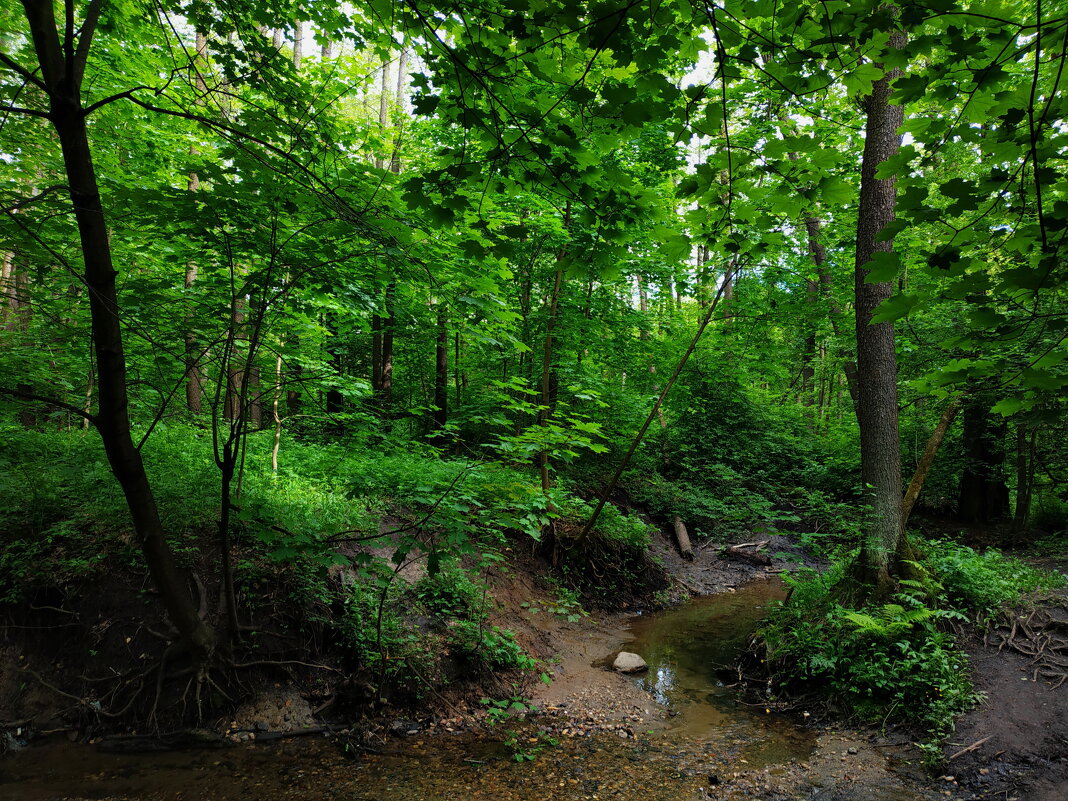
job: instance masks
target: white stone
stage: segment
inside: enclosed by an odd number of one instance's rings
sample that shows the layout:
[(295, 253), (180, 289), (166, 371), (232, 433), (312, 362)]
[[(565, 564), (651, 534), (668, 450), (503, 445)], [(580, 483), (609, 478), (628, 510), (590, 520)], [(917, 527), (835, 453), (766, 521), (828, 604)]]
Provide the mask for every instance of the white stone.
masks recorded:
[(643, 671), (647, 669), (647, 664), (643, 658), (636, 654), (628, 652), (620, 652), (613, 662), (612, 668), (621, 673), (635, 673)]

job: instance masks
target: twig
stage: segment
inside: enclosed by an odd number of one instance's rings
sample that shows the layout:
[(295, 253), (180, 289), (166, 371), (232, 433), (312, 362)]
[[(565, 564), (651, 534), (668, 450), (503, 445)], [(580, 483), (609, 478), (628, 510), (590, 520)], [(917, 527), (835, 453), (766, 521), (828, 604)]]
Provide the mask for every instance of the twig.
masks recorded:
[(310, 663), (294, 660), (256, 660), (248, 662), (240, 663), (230, 661), (229, 666), (236, 669), (260, 666), (276, 666), (297, 665), (317, 669), (327, 670), (338, 673), (344, 673), (340, 669), (326, 665)]
[(990, 735), (975, 742), (947, 758), (946, 762), (950, 762), (963, 755), (976, 750), (992, 738)]

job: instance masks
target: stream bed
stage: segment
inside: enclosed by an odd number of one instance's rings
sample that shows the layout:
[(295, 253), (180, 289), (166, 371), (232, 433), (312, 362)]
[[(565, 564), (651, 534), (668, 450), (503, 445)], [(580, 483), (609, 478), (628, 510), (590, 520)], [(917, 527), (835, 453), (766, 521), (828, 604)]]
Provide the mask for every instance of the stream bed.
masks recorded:
[[(821, 799), (841, 801), (916, 801), (938, 797), (896, 751), (870, 745), (867, 733), (807, 729), (789, 719), (746, 706), (727, 685), (722, 667), (731, 663), (770, 603), (783, 597), (782, 583), (774, 579), (754, 582), (734, 592), (699, 598), (666, 611), (632, 617), (617, 648), (641, 654), (650, 668), (634, 680), (671, 711), (666, 724), (638, 730), (629, 738), (602, 731), (579, 737), (559, 737), (558, 745), (539, 748), (546, 736), (543, 717), (489, 731), (387, 739), (381, 753), (349, 757), (332, 741), (320, 736), (220, 749), (146, 754), (103, 753), (90, 746), (55, 741), (0, 759), (0, 801), (53, 801), (57, 799), (144, 801), (313, 801), (331, 799), (362, 801), (432, 801), (436, 799), (491, 799), (501, 801), (636, 799), (643, 801), (689, 801), (693, 799)], [(507, 730), (513, 740), (538, 753), (534, 762), (516, 762), (502, 742)]]

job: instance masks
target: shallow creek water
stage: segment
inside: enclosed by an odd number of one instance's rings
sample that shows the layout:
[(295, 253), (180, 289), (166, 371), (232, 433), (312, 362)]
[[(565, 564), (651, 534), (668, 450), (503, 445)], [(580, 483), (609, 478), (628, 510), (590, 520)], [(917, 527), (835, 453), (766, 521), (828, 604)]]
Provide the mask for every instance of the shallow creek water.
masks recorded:
[(744, 739), (747, 763), (759, 767), (808, 758), (816, 742), (813, 733), (782, 717), (745, 706), (730, 687), (731, 666), (766, 612), (769, 604), (785, 598), (783, 583), (775, 578), (753, 582), (733, 592), (695, 598), (679, 606), (633, 619), (628, 627), (633, 638), (622, 647), (643, 656), (650, 669), (638, 678), (639, 684), (649, 690), (659, 703), (669, 706), (675, 714), (667, 728), (670, 734), (696, 738)]
[[(111, 754), (64, 742), (35, 747), (0, 760), (0, 801), (52, 801), (56, 799), (121, 799), (125, 801), (214, 801), (350, 799), (354, 801), (430, 801), (434, 799), (493, 799), (503, 801), (634, 799), (657, 801), (760, 798), (769, 801), (806, 798), (919, 800), (930, 796), (905, 786), (886, 787), (882, 755), (850, 763), (836, 751), (820, 763), (816, 734), (784, 719), (744, 706), (719, 677), (718, 667), (730, 663), (772, 600), (783, 597), (780, 581), (753, 583), (732, 593), (696, 599), (677, 608), (633, 618), (618, 649), (637, 652), (649, 662), (649, 672), (635, 679), (676, 714), (663, 728), (637, 730), (633, 738), (622, 739), (611, 731), (561, 739), (558, 746), (543, 749), (534, 763), (517, 764), (497, 738), (472, 733), (389, 739), (387, 753), (364, 755), (354, 761), (327, 739), (316, 737), (222, 749), (151, 754)], [(520, 738), (535, 736), (544, 718), (517, 727)], [(875, 775), (857, 785), (865, 767)], [(842, 794), (838, 785), (854, 787)]]

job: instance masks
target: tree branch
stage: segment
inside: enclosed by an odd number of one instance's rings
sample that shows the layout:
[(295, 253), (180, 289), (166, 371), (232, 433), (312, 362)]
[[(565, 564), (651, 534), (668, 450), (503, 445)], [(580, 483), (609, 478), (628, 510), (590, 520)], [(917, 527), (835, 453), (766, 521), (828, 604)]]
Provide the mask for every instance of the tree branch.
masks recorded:
[(91, 424), (96, 425), (96, 416), (89, 413), (78, 407), (56, 399), (34, 393), (0, 387), (0, 396), (7, 396), (20, 400), (40, 402), (69, 412), (87, 420)]
[(73, 56), (73, 66), (74, 80), (76, 87), (81, 85), (92, 41), (102, 8), (102, 0), (91, 0), (86, 12), (75, 52)]
[(48, 112), (30, 109), (14, 106), (0, 106), (0, 112), (6, 113), (14, 113), (39, 117), (47, 119), (51, 119)]
[(48, 88), (44, 81), (20, 65), (4, 53), (0, 53), (0, 62), (29, 82), (36, 86), (47, 93)]

